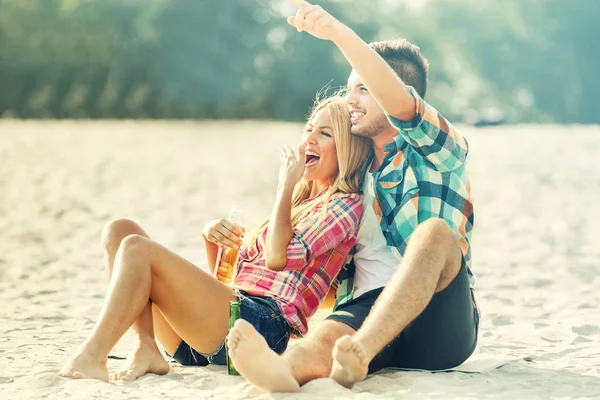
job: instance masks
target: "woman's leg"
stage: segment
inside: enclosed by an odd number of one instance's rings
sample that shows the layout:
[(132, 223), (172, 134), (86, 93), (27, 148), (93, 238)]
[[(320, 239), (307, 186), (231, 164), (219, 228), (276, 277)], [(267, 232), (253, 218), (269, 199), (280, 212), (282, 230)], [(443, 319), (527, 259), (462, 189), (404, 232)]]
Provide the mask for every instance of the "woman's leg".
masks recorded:
[[(156, 345), (155, 337), (169, 353), (173, 354), (182, 340), (165, 319), (156, 306), (152, 306), (152, 301), (149, 302), (131, 328), (134, 339), (134, 346), (126, 361), (119, 371), (110, 375), (110, 380), (127, 380), (134, 379), (146, 373), (165, 374), (169, 371), (169, 366)], [(127, 219), (119, 219), (106, 224), (103, 230), (101, 239), (104, 252), (104, 262), (109, 281), (112, 275), (115, 257), (122, 241), (129, 235), (137, 234), (149, 238), (148, 234), (136, 223)]]
[[(102, 233), (102, 246), (104, 250), (104, 257), (105, 267), (109, 282), (111, 277), (116, 255), (121, 243), (127, 236), (136, 234), (149, 238), (151, 237), (136, 223), (127, 219), (119, 219), (106, 224)], [(152, 306), (152, 315), (154, 334), (160, 344), (171, 354), (173, 354), (182, 340), (165, 319), (156, 306)], [(135, 335), (148, 331), (138, 324), (139, 318), (132, 326)], [(146, 313), (149, 313), (149, 310), (144, 309), (139, 319), (146, 319), (141, 317)], [(148, 309), (153, 302), (149, 301)]]
[(229, 286), (221, 283), (192, 264), (160, 245), (143, 236), (135, 234), (126, 237), (121, 244), (114, 260), (114, 269), (106, 299), (99, 318), (90, 336), (76, 355), (67, 364), (60, 373), (65, 376), (97, 378), (107, 380), (106, 358), (119, 339), (135, 321), (138, 329), (142, 326), (148, 329), (148, 323), (140, 318), (150, 299), (156, 305), (176, 332), (194, 348), (201, 352), (210, 353), (216, 351), (227, 335), (229, 302), (235, 298), (233, 291)]

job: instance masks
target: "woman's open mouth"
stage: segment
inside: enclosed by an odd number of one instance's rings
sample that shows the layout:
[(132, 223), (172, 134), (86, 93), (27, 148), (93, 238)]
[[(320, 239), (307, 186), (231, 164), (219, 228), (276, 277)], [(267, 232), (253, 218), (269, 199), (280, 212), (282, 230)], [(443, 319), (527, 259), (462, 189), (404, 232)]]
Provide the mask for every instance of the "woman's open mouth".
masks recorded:
[(320, 156), (313, 152), (309, 151), (307, 151), (305, 155), (305, 167), (310, 167), (314, 166), (319, 162), (320, 158)]

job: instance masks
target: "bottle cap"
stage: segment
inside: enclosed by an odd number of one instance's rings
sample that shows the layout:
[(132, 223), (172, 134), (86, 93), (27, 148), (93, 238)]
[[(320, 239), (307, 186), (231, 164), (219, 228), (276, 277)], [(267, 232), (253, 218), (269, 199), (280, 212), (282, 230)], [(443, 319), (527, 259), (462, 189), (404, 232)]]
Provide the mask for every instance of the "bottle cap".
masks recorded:
[(233, 205), (230, 214), (229, 221), (234, 223), (238, 223), (239, 225), (241, 213), (241, 208), (237, 205)]

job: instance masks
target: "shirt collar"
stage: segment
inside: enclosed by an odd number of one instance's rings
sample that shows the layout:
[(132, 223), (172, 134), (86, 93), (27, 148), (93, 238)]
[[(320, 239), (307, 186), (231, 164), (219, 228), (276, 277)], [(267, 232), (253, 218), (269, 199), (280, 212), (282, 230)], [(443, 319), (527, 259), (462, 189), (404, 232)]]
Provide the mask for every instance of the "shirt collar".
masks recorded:
[(384, 155), (383, 162), (375, 172), (381, 172), (388, 164), (388, 160), (392, 159), (396, 154), (404, 148), (407, 143), (401, 134), (397, 134), (394, 138), (394, 140), (386, 144), (384, 148)]

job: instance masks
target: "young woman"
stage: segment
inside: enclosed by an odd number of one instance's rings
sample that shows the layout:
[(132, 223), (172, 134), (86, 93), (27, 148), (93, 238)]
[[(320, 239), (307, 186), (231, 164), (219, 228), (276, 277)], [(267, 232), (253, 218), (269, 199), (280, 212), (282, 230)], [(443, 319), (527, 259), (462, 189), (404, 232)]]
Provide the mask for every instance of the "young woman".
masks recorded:
[[(127, 220), (120, 220), (107, 224), (103, 233), (106, 263), (110, 284), (100, 316), (89, 337), (59, 373), (65, 377), (110, 380), (132, 380), (147, 373), (166, 374), (170, 367), (159, 351), (156, 340), (183, 365), (225, 364), (225, 339), (228, 332), (229, 301), (239, 300), (242, 318), (252, 324), (267, 340), (270, 347), (278, 353), (285, 351), (291, 333), (302, 335), (307, 331), (307, 321), (327, 294), (332, 281), (340, 270), (355, 242), (362, 208), (359, 192), (360, 169), (371, 150), (370, 140), (351, 135), (349, 111), (342, 97), (331, 97), (315, 107), (307, 124), (299, 150), (299, 160), (290, 148), (283, 149), (276, 201), (271, 217), (240, 251), (237, 274), (232, 286), (226, 285), (151, 239), (137, 224)], [(208, 224), (204, 231), (210, 268), (214, 268), (218, 246), (241, 246), (244, 229), (223, 219)], [(135, 346), (121, 370), (109, 376), (106, 364), (109, 353), (130, 326), (134, 334)]]

